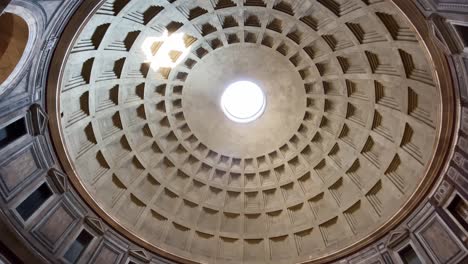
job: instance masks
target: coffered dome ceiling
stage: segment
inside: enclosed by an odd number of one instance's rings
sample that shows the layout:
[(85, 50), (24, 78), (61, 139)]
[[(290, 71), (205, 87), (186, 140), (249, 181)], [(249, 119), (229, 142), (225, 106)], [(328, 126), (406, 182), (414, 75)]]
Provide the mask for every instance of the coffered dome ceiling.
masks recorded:
[[(196, 262), (237, 263), (293, 263), (314, 260), (333, 254), (364, 241), (392, 219), (401, 215), (400, 210), (426, 182), (424, 177), (436, 149), (440, 121), (440, 93), (431, 62), (419, 37), (410, 23), (394, 4), (387, 0), (310, 0), (306, 1), (228, 0), (110, 0), (103, 3), (88, 20), (71, 45), (60, 83), (61, 140), (68, 155), (64, 160), (72, 165), (76, 174), (75, 184), (108, 222), (147, 248)], [(240, 80), (251, 80), (260, 86), (266, 97), (266, 110), (257, 120), (245, 124), (235, 123), (225, 116), (220, 105), (221, 92), (232, 83)]]

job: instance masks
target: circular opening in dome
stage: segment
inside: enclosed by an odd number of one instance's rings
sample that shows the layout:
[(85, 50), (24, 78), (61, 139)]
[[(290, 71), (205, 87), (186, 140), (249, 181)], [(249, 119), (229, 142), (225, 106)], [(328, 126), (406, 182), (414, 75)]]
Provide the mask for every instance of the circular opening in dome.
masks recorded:
[(260, 87), (254, 83), (249, 81), (238, 81), (228, 86), (221, 97), (221, 106), (224, 113), (231, 120), (240, 123), (247, 123), (255, 120), (262, 115), (266, 106), (266, 99), (264, 94)]

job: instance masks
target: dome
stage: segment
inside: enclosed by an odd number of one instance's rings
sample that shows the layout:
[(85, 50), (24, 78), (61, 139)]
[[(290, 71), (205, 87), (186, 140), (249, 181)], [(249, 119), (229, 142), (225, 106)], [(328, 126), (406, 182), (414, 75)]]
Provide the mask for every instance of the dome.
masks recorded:
[[(370, 242), (369, 236), (380, 236), (408, 212), (402, 209), (431, 182), (426, 176), (438, 146), (438, 137), (441, 127), (441, 94), (432, 60), (424, 43), (412, 24), (394, 3), (386, 0), (340, 1), (335, 0), (281, 1), (253, 0), (173, 1), (118, 0), (105, 2), (88, 17), (69, 46), (63, 65), (56, 99), (61, 147), (66, 156), (60, 159), (71, 171), (74, 185), (85, 199), (108, 223), (140, 245), (184, 262), (219, 263), (299, 263), (337, 256)], [(221, 98), (230, 84), (243, 81), (254, 83), (264, 97), (260, 108), (255, 109), (248, 122), (236, 122), (227, 116)], [(239, 105), (244, 111), (251, 97), (246, 94)]]

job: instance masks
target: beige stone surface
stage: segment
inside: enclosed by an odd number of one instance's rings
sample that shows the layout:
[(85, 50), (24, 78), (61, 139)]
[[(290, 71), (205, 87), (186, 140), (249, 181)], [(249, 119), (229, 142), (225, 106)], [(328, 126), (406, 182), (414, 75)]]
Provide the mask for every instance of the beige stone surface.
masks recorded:
[[(208, 147), (219, 154), (231, 157), (244, 158), (255, 158), (274, 151), (282, 146), (295, 133), (302, 122), (306, 107), (306, 95), (301, 77), (294, 66), (285, 57), (269, 48), (252, 44), (239, 44), (217, 50), (204, 57), (202, 61), (194, 66), (184, 84), (182, 98), (184, 113), (188, 125), (196, 137)], [(227, 118), (223, 112), (220, 104), (223, 92), (230, 84), (242, 80), (249, 80), (257, 84), (265, 92), (266, 102), (266, 108), (264, 114), (254, 122), (246, 123), (236, 123)]]
[[(439, 90), (432, 74), (432, 65), (411, 25), (390, 1), (327, 0), (293, 1), (229, 1), (177, 1), (109, 0), (93, 15), (76, 40), (67, 61), (59, 99), (63, 113), (61, 128), (68, 152), (83, 185), (92, 197), (113, 219), (132, 233), (155, 247), (194, 261), (214, 263), (292, 263), (315, 259), (347, 247), (371, 234), (391, 218), (424, 181), (424, 173), (433, 154), (439, 123)], [(256, 122), (241, 126), (225, 119), (217, 103), (223, 88), (235, 79), (245, 77), (257, 80), (267, 95), (267, 110)], [(141, 48), (147, 38), (161, 36), (165, 29), (175, 33), (183, 33), (190, 52), (176, 67), (155, 70), (150, 67)], [(151, 50), (157, 55), (158, 43)]]
[(9, 13), (5, 13), (0, 16), (0, 24), (2, 25), (0, 31), (0, 84), (4, 82), (13, 71), (23, 55), (24, 50), (28, 41), (28, 32), (29, 32), (27, 23), (20, 17), (14, 14)]

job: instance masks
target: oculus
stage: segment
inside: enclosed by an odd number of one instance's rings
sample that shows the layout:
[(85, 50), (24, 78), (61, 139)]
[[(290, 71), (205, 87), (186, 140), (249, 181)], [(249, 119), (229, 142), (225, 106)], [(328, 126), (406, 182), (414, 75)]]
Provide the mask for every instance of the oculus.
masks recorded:
[(266, 99), (264, 94), (260, 87), (251, 81), (238, 81), (228, 86), (222, 95), (221, 100), (221, 107), (226, 116), (232, 121), (240, 123), (249, 123), (259, 118), (264, 112), (266, 105)]

